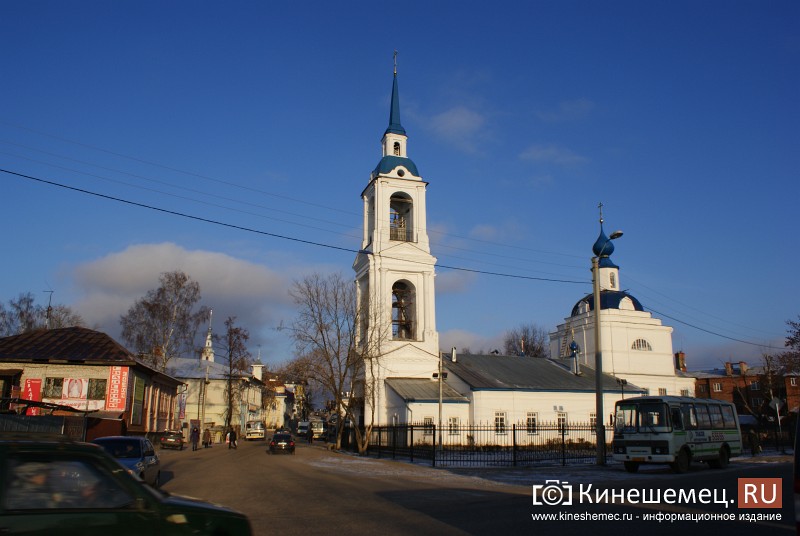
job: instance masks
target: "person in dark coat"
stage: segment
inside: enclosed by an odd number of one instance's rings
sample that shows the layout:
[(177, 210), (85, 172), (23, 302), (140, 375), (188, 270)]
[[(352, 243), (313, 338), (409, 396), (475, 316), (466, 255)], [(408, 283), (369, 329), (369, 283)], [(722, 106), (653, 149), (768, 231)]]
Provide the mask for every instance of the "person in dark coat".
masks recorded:
[(310, 445), (313, 441), (313, 430), (310, 424), (309, 424), (306, 435), (307, 435), (307, 440)]
[(192, 450), (194, 451), (198, 450), (198, 443), (200, 439), (200, 434), (199, 429), (195, 427), (192, 431), (190, 437), (190, 438), (192, 445)]
[(232, 428), (231, 427), (229, 434), (229, 449), (236, 449), (237, 447), (236, 440), (237, 436), (236, 431)]
[(207, 427), (204, 431), (203, 436), (203, 444), (204, 448), (209, 448), (211, 445), (211, 433), (210, 431)]

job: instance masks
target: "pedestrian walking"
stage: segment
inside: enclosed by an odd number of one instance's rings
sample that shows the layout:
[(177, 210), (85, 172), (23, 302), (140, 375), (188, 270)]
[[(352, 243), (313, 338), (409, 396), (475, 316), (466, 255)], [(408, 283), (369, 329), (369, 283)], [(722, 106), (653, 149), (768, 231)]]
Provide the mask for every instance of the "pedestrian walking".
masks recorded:
[(204, 431), (203, 436), (203, 444), (204, 448), (210, 448), (211, 444), (211, 434), (210, 429), (206, 428)]
[(192, 445), (192, 450), (194, 451), (198, 450), (198, 443), (200, 439), (200, 435), (199, 431), (197, 427), (195, 427), (192, 431), (190, 437), (190, 438)]
[(229, 449), (236, 449), (237, 447), (237, 436), (236, 431), (232, 428), (231, 427), (229, 434)]
[(313, 430), (310, 424), (309, 425), (306, 435), (307, 435), (307, 440), (310, 445), (313, 441)]

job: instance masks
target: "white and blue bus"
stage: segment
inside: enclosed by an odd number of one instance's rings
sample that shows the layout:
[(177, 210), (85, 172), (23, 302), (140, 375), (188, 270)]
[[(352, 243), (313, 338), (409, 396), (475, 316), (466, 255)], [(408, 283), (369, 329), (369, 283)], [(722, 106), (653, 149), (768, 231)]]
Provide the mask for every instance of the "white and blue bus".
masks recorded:
[(622, 461), (627, 472), (636, 472), (641, 464), (669, 464), (676, 473), (687, 472), (692, 461), (703, 461), (715, 468), (726, 467), (731, 457), (740, 455), (742, 451), (742, 440), (740, 427), (735, 407), (732, 403), (718, 400), (671, 396), (644, 396), (617, 401), (616, 405), (613, 447), (613, 460)]

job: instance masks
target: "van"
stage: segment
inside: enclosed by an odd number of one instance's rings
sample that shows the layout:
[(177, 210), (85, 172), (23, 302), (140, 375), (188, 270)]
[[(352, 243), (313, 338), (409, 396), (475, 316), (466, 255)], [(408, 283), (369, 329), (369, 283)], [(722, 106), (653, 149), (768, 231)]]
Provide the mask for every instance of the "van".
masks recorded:
[(306, 437), (310, 426), (310, 422), (308, 421), (300, 421), (297, 426), (297, 433), (296, 431), (297, 436), (302, 437)]

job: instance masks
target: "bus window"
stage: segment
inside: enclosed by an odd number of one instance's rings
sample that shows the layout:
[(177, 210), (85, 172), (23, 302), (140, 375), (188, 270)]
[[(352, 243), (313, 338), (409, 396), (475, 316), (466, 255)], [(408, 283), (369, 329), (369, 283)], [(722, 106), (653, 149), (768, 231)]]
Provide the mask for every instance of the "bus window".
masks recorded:
[(671, 409), (672, 425), (675, 430), (684, 430), (681, 408), (675, 407)]
[(698, 428), (702, 430), (709, 429), (711, 428), (711, 423), (708, 411), (707, 404), (695, 404), (695, 409), (697, 414), (698, 424)]
[(653, 404), (642, 404), (639, 406), (640, 418), (639, 426), (641, 431), (661, 432), (665, 432), (669, 430), (667, 419), (667, 405), (655, 403)]
[(734, 409), (730, 406), (725, 405), (721, 407), (724, 421), (724, 427), (730, 429), (736, 429), (736, 419), (733, 410)]
[(711, 421), (711, 425), (713, 429), (722, 429), (725, 427), (723, 417), (721, 411), (720, 406), (713, 404), (708, 406)]
[(693, 404), (685, 403), (681, 405), (681, 411), (683, 415), (683, 419), (684, 425), (686, 430), (692, 430), (697, 428), (697, 419)]
[(617, 407), (615, 423), (615, 433), (628, 433), (636, 431), (636, 419), (637, 411), (636, 413), (637, 406), (632, 404), (618, 404)]

